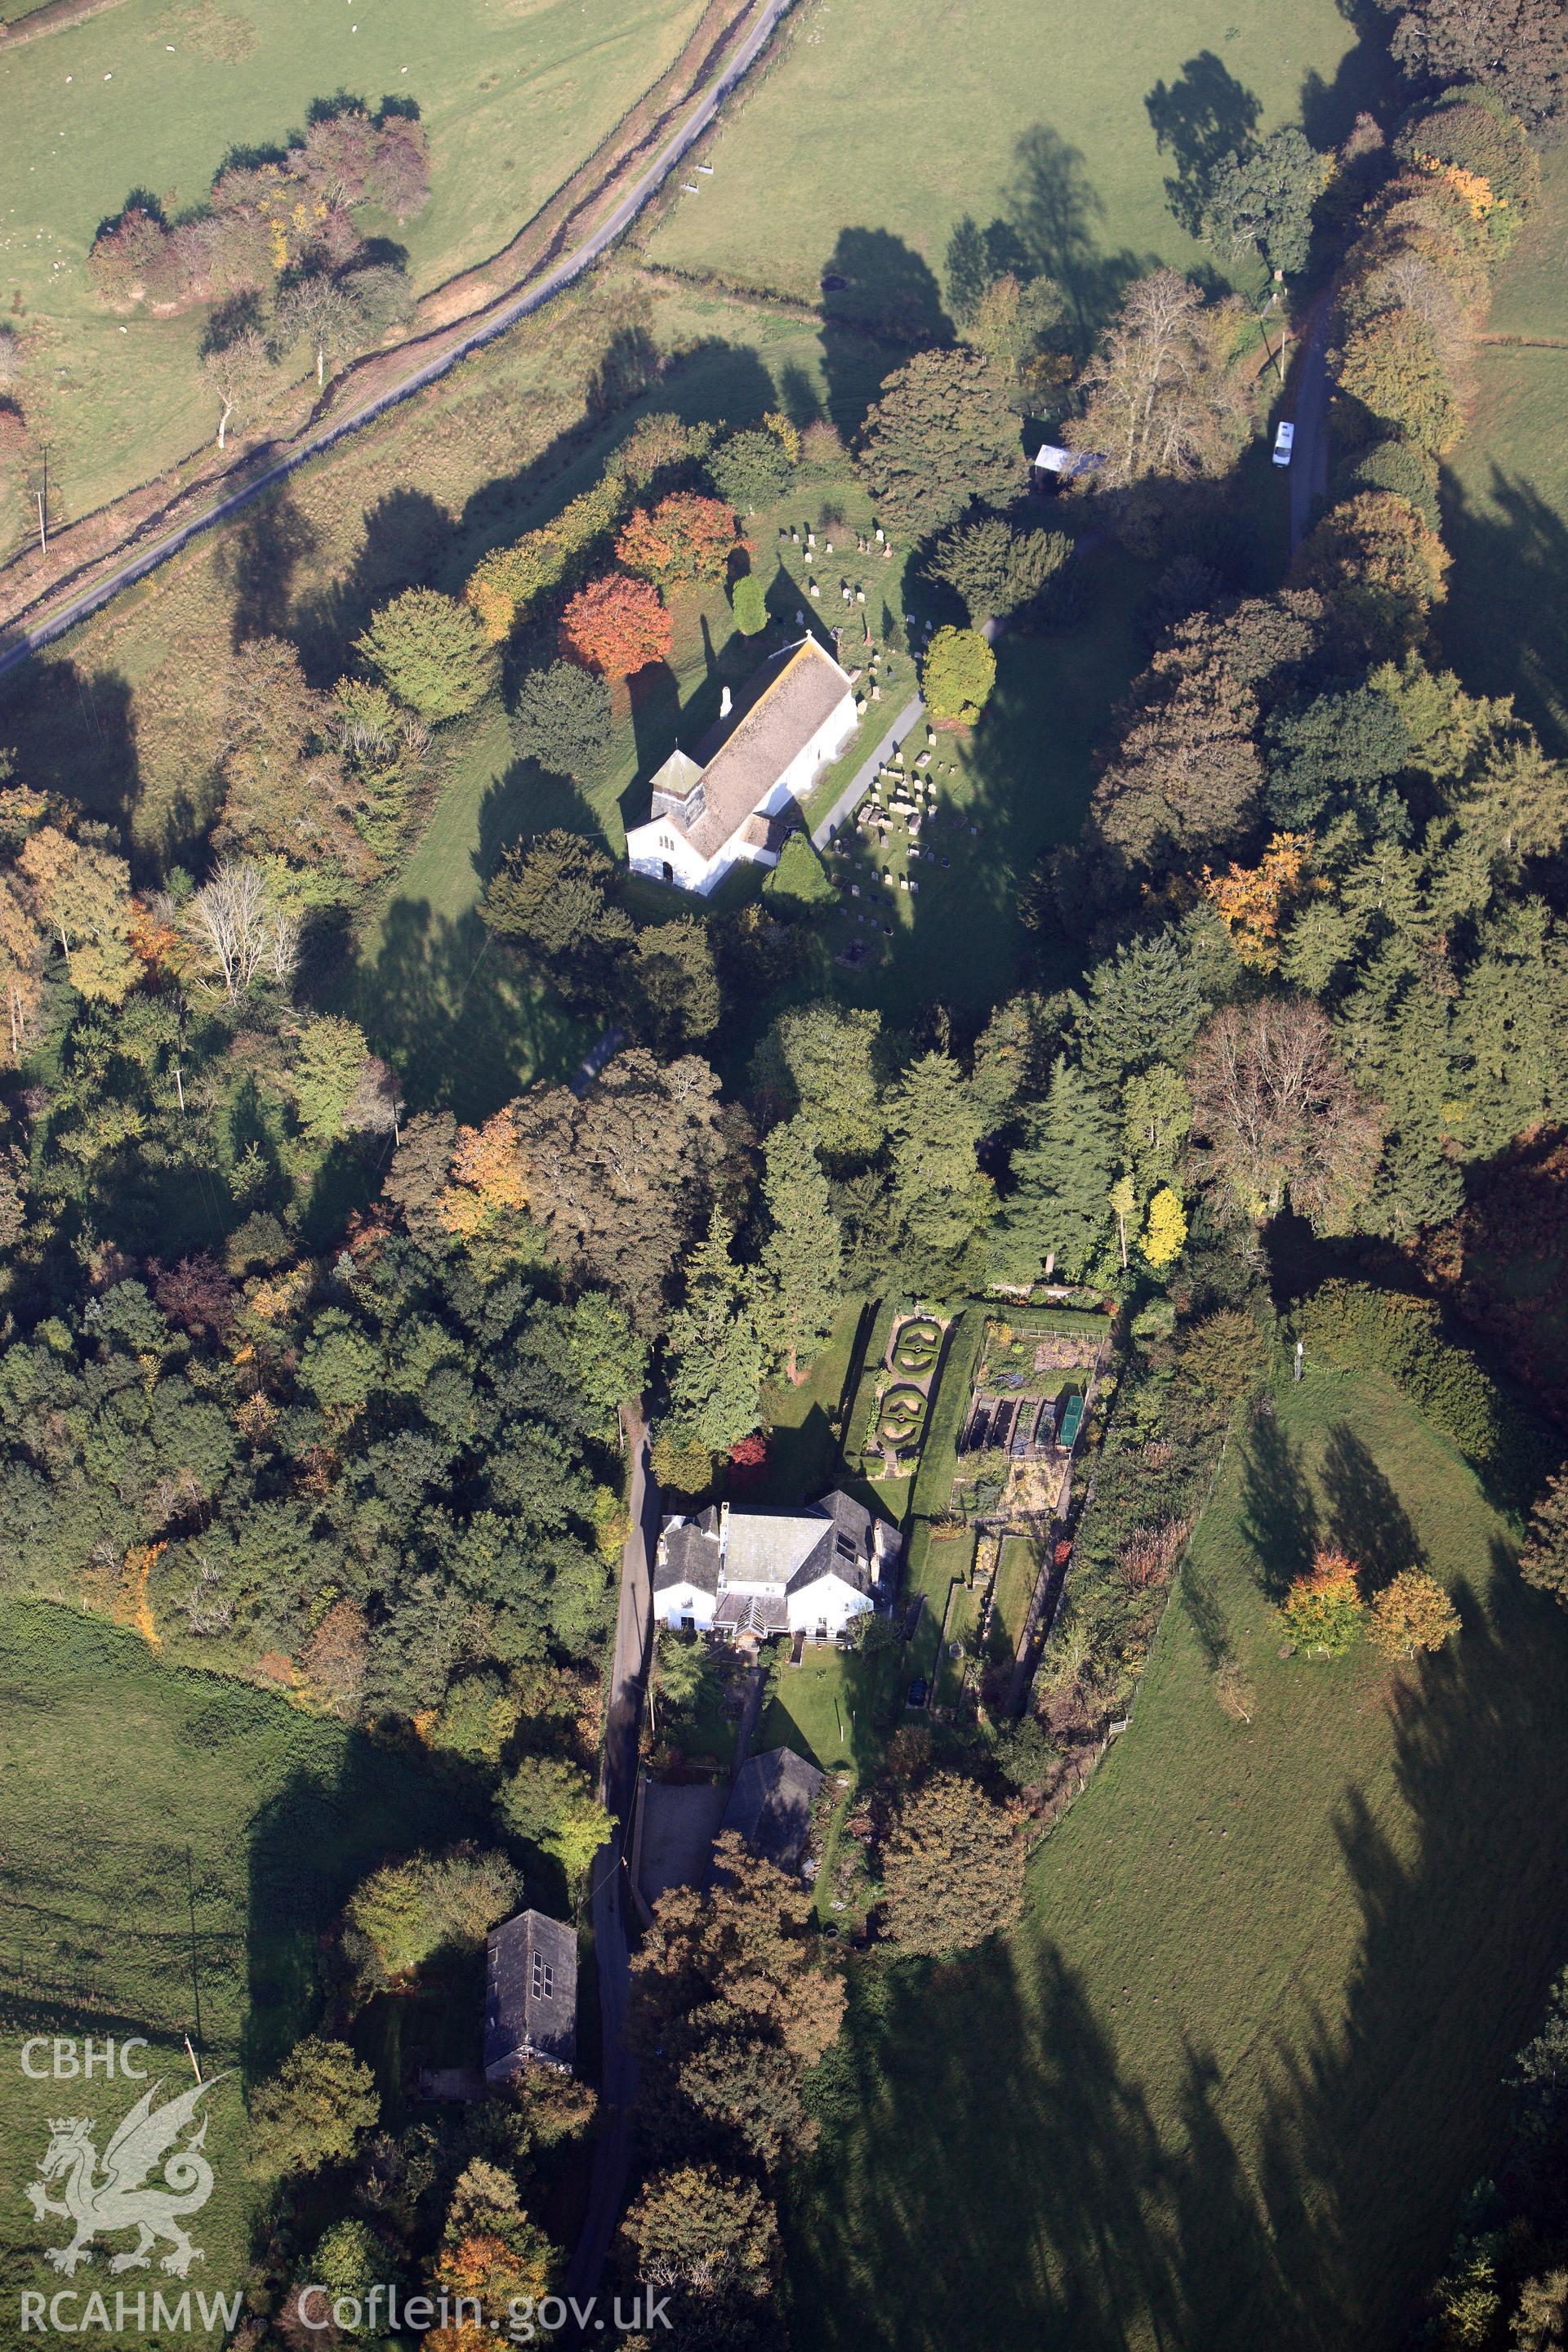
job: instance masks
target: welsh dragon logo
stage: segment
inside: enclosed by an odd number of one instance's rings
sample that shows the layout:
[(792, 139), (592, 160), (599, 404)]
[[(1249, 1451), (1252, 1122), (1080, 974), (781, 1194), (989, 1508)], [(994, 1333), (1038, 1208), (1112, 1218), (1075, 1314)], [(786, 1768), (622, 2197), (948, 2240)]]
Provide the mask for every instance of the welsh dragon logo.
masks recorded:
[[(140, 2234), (135, 2248), (112, 2256), (108, 2266), (113, 2274), (150, 2266), (155, 2243), (167, 2240), (174, 2250), (162, 2258), (161, 2268), (183, 2279), (205, 2256), (182, 2226), (182, 2218), (198, 2212), (211, 2196), (215, 2174), (202, 2150), (209, 2116), (196, 2111), (221, 2074), (153, 2108), (160, 2084), (154, 2083), (121, 2120), (99, 2161), (91, 2118), (50, 2119), (50, 2141), (26, 2193), (37, 2218), (59, 2217), (75, 2225), (69, 2243), (46, 2250), (47, 2262), (68, 2276), (91, 2259), (93, 2239), (134, 2230)], [(46, 2183), (62, 2183), (59, 2199), (50, 2198)], [(148, 2184), (161, 2164), (162, 2184)]]

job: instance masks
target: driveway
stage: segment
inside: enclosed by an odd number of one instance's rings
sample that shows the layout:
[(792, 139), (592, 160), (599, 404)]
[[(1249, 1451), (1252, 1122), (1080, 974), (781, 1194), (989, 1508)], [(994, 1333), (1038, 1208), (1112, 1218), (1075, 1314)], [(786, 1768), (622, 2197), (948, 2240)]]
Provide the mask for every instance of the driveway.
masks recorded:
[(611, 1685), (600, 1776), (600, 1797), (618, 1825), (594, 1862), (590, 1890), (602, 2026), (600, 2107), (587, 2212), (568, 2271), (567, 2294), (582, 2298), (595, 2293), (622, 2210), (629, 2164), (631, 2112), (637, 2074), (626, 2040), (630, 1983), (625, 1838), (636, 1786), (638, 1735), (652, 1637), (651, 1566), (659, 1528), (659, 1493), (648, 1465), (647, 1430), (640, 1411), (622, 1414), (631, 1466), (629, 1503), (632, 1525), (624, 1549)]
[(1326, 298), (1320, 302), (1300, 356), (1295, 399), (1295, 436), (1289, 477), (1291, 553), (1295, 553), (1310, 526), (1316, 507), (1327, 501), (1329, 482), (1328, 407), (1331, 384), (1327, 361), (1331, 305)]

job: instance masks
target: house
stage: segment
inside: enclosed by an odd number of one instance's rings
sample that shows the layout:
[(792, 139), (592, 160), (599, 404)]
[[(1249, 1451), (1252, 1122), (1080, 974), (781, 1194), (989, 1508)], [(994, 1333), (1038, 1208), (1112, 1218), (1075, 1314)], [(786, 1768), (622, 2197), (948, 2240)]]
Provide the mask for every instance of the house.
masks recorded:
[(483, 2055), (484, 2079), (492, 2085), (511, 2080), (534, 2061), (571, 2074), (575, 2055), (577, 1956), (574, 1932), (568, 1925), (530, 1908), (499, 1926), (488, 1935)]
[(758, 672), (733, 711), (723, 715), (692, 756), (677, 748), (652, 778), (650, 819), (627, 832), (627, 856), (633, 872), (707, 896), (739, 862), (773, 866), (818, 774), (845, 751), (857, 725), (853, 678), (814, 636), (809, 636)]
[(808, 1843), (812, 1811), (826, 1776), (794, 1750), (782, 1747), (749, 1758), (736, 1776), (721, 1829), (737, 1832), (754, 1853), (786, 1873), (799, 1874)]
[(671, 1517), (663, 1523), (655, 1566), (654, 1606), (657, 1618), (677, 1630), (713, 1632), (758, 1640), (797, 1631), (816, 1641), (838, 1637), (852, 1618), (872, 1608), (879, 1593), (889, 1590), (900, 1542), (896, 1529), (840, 1491), (792, 1512), (712, 1507), (692, 1518)]

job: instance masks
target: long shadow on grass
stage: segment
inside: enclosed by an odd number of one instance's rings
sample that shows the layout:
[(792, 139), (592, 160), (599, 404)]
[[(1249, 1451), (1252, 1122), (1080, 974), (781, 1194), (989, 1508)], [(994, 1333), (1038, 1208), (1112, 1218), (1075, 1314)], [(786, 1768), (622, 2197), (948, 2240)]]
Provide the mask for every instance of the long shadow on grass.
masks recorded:
[(359, 967), (351, 992), (354, 1009), (373, 1049), (390, 1061), (402, 1076), (410, 1110), (442, 1106), (472, 1121), (488, 1116), (532, 1079), (564, 1077), (589, 1041), (561, 1006), (529, 988), (473, 908), (455, 923), (434, 913), (426, 900), (395, 900), (384, 923), (379, 947)]
[[(1120, 2352), (1132, 2339), (1171, 2347), (1213, 2343), (1194, 2319), (1203, 2305), (1219, 2308), (1237, 2277), (1274, 2278), (1272, 2256), (1229, 2137), (1216, 2113), (1214, 2069), (1199, 2052), (1189, 2053), (1183, 2100), (1185, 2147), (1163, 2141), (1140, 2087), (1076, 1974), (1048, 1944), (1031, 1948), (1021, 1937), (932, 1971), (906, 1967), (857, 1979), (845, 2034), (815, 2086), (827, 2135), (823, 2154), (800, 2179), (790, 2212), (791, 2233), (808, 2259), (795, 2263), (794, 2341), (822, 2352), (868, 2343), (925, 2352), (985, 2346), (1058, 2345), (1077, 2352)], [(868, 2126), (891, 2162), (847, 2180), (836, 2177), (836, 2158)]]
[(1243, 1528), (1255, 1554), (1255, 1570), (1260, 1587), (1270, 1599), (1281, 1599), (1293, 1580), (1309, 1570), (1319, 1538), (1318, 1509), (1300, 1449), (1272, 1413), (1258, 1418), (1247, 1440), (1243, 1486)]
[(1568, 520), (1528, 480), (1493, 466), (1485, 505), (1472, 501), (1450, 476), (1443, 483), (1444, 534), (1455, 556), (1453, 601), (1442, 613), (1439, 635), (1451, 658), (1465, 660), (1467, 678), (1476, 691), (1516, 695), (1521, 711), (1541, 730), (1547, 751), (1559, 757), (1568, 749), (1568, 702), (1563, 682), (1568, 678)]
[(1522, 1586), (1504, 1549), (1495, 1541), (1487, 1603), (1463, 1584), (1455, 1593), (1464, 1630), (1439, 1655), (1389, 1669), (1380, 1695), (1394, 1724), (1394, 1776), (1407, 1814), (1373, 1813), (1359, 1790), (1347, 1792), (1334, 1826), (1363, 1916), (1363, 1934), (1342, 2017), (1278, 2053), (1272, 2136), (1277, 2161), (1268, 2206), (1284, 2267), (1306, 2285), (1321, 2252), (1326, 2210), (1363, 2345), (1403, 2340), (1416, 2296), (1451, 2242), (1462, 2194), (1494, 2161), (1506, 2108), (1500, 2080), (1509, 2057), (1537, 2023), (1546, 1990), (1568, 1947), (1568, 1892), (1559, 1863), (1568, 1828), (1568, 1642), (1554, 1607)]
[(1404, 1570), (1426, 1566), (1426, 1552), (1411, 1518), (1366, 1446), (1349, 1425), (1341, 1422), (1329, 1433), (1321, 1473), (1329, 1515), (1328, 1528), (1331, 1542), (1359, 1566), (1365, 1594), (1382, 1588)]
[[(1522, 1586), (1498, 1544), (1486, 1600), (1461, 1587), (1462, 1634), (1439, 1655), (1338, 1686), (1337, 1700), (1389, 1712), (1394, 1803), (1348, 1789), (1331, 1822), (1361, 1935), (1340, 1996), (1324, 2011), (1288, 1992), (1273, 2042), (1232, 2054), (1224, 2078), (1201, 2043), (1183, 2044), (1175, 2081), (1145, 2097), (1138, 2043), (1124, 2047), (1051, 1940), (1048, 1916), (955, 1966), (858, 1977), (844, 2038), (820, 2075), (823, 2146), (797, 2179), (788, 2216), (799, 2352), (874, 2344), (939, 2352), (1038, 2342), (1089, 2352), (1150, 2346), (1215, 2352), (1328, 2352), (1404, 2343), (1422, 2289), (1450, 2242), (1461, 2195), (1496, 2156), (1506, 2059), (1531, 2029), (1568, 1941), (1568, 1887), (1559, 1864), (1568, 1828), (1568, 1635), (1552, 1605)], [(1152, 1958), (1128, 1953), (1146, 1980)]]
[(249, 2010), (241, 2059), (249, 2080), (271, 2070), (289, 2045), (317, 2022), (322, 1993), (320, 1941), (361, 1879), (384, 1861), (452, 1843), (484, 1828), (485, 1807), (465, 1792), (460, 1776), (437, 1777), (426, 1758), (374, 1744), (362, 1732), (321, 1726), (307, 1738), (316, 1751), (311, 1767), (301, 1763), (252, 1818), (249, 1830)]
[(1261, 112), (1261, 101), (1230, 72), (1215, 52), (1206, 49), (1186, 60), (1173, 84), (1159, 81), (1143, 100), (1159, 152), (1175, 159), (1175, 174), (1165, 182), (1167, 204), (1177, 221), (1192, 236), (1198, 236), (1218, 170), (1232, 155), (1248, 145)]

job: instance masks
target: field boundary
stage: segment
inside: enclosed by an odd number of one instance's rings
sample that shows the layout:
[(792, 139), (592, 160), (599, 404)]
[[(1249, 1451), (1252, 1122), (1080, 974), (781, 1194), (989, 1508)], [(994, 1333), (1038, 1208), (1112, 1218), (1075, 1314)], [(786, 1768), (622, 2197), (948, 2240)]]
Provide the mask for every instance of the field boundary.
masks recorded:
[[(293, 442), (259, 444), (224, 473), (202, 474), (150, 510), (134, 514), (135, 502), (147, 499), (148, 484), (59, 532), (54, 547), (112, 528), (118, 512), (130, 527), (46, 580), (49, 558), (32, 546), (13, 558), (0, 580), (19, 592), (19, 601), (0, 616), (0, 628), (14, 629), (37, 614), (34, 624), (0, 649), (0, 676), (61, 635), (189, 543), (351, 434), (433, 384), (482, 347), (540, 309), (604, 257), (712, 124), (725, 99), (763, 53), (795, 0), (744, 0), (718, 35), (711, 28), (725, 2), (715, 0), (673, 67), (616, 129), (620, 136), (663, 84), (671, 91), (652, 125), (637, 130), (635, 142), (595, 185), (573, 196), (576, 174), (505, 252), (546, 229), (546, 241), (521, 281), (492, 292), (486, 305), (386, 351), (366, 355), (332, 383)], [(574, 247), (562, 251), (574, 226), (595, 212), (662, 137), (666, 142), (630, 187)], [(705, 94), (698, 99), (695, 80), (678, 98), (675, 79), (707, 29), (699, 66), (714, 73)], [(50, 600), (86, 579), (95, 566), (116, 554), (127, 557), (113, 572), (75, 593), (58, 611), (47, 611)], [(388, 362), (405, 360), (423, 346), (428, 355), (411, 373), (376, 389), (375, 378)], [(366, 394), (360, 405), (331, 422), (323, 421), (345, 391)], [(205, 513), (183, 512), (216, 489), (223, 493)], [(696, 98), (696, 111), (671, 133), (671, 121)], [(718, 61), (750, 18), (750, 27), (724, 64)], [(164, 533), (135, 556), (126, 552), (157, 531)], [(550, 207), (567, 200), (565, 212), (547, 226)]]
[(45, 0), (45, 4), (0, 26), (0, 48), (22, 44), (69, 27), (122, 4), (122, 0)]

